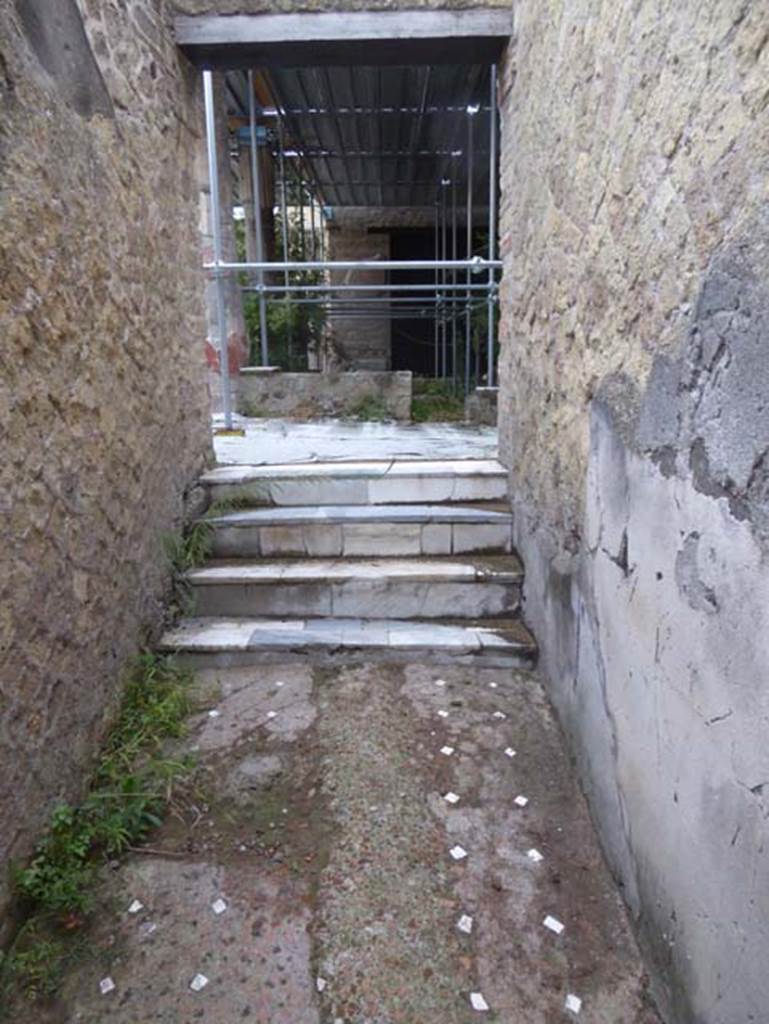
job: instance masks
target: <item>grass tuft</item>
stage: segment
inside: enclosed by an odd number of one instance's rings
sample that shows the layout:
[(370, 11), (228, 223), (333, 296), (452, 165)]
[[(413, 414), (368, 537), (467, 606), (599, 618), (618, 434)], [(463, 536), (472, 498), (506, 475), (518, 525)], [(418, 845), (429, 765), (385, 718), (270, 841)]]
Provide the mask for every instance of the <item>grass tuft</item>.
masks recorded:
[(101, 858), (116, 856), (145, 839), (148, 833), (161, 823), (161, 816), (175, 786), (192, 770), (191, 761), (164, 759), (161, 748), (165, 740), (183, 735), (184, 721), (192, 706), (190, 691), (191, 674), (167, 658), (147, 654), (140, 657), (129, 674), (117, 719), (102, 749), (89, 792), (79, 807), (61, 803), (53, 812), (50, 825), (28, 866), (16, 872), (16, 887), (33, 914), (43, 912), (62, 917), (86, 913), (92, 905), (94, 873)]
[(366, 396), (358, 401), (355, 405), (351, 406), (346, 414), (348, 417), (361, 421), (382, 422), (393, 418), (388, 412), (385, 403), (381, 398), (374, 396)]

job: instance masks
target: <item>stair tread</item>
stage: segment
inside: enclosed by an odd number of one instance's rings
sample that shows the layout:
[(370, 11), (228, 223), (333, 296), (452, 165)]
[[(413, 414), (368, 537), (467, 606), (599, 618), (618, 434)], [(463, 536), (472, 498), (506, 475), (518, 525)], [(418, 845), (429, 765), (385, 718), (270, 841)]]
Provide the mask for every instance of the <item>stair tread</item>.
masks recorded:
[(487, 651), (504, 651), (521, 653), (533, 657), (536, 652), (536, 644), (528, 629), (518, 620), (431, 620), (298, 618), (294, 619), (244, 618), (192, 618), (183, 620), (165, 633), (160, 642), (163, 651), (212, 652), (232, 652), (253, 650), (264, 647), (375, 647), (449, 649), (480, 652)]
[(488, 459), (432, 460), (399, 460), (314, 462), (261, 465), (236, 465), (218, 466), (200, 477), (203, 484), (237, 484), (263, 479), (290, 478), (314, 478), (333, 479), (355, 477), (374, 479), (386, 477), (485, 476), (506, 477), (508, 471), (496, 460)]
[(282, 526), (316, 524), (323, 525), (341, 523), (431, 523), (435, 522), (466, 524), (512, 523), (512, 513), (484, 504), (472, 505), (427, 503), (422, 505), (333, 505), (265, 507), (244, 509), (210, 517), (206, 521), (214, 525), (243, 528), (254, 526)]
[(194, 585), (299, 583), (312, 582), (322, 583), (355, 580), (375, 581), (486, 582), (520, 582), (523, 575), (522, 565), (515, 555), (506, 554), (495, 556), (428, 556), (376, 558), (260, 558), (254, 561), (234, 560), (209, 562), (204, 567), (190, 571), (187, 578)]

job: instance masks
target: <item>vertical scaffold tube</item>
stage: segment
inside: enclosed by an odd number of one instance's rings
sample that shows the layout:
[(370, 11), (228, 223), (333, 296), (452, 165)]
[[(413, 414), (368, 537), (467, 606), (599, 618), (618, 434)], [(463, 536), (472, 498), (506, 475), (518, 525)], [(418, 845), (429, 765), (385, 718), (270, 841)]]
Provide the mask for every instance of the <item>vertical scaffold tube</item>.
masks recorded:
[[(489, 176), (489, 227), (488, 256), (489, 260), (495, 260), (496, 241), (497, 156), (497, 68), (495, 64), (491, 66), (490, 87), (490, 153)], [(489, 274), (487, 353), (487, 386), (494, 387), (494, 298), (493, 294), (494, 272), (490, 269)]]
[[(203, 78), (207, 149), (210, 193), (214, 264), (222, 263), (222, 233), (214, 103), (212, 71), (203, 71)], [(232, 424), (227, 322), (224, 291), (224, 281), (220, 269), (215, 269), (215, 285), (219, 342), (219, 364), (221, 381), (222, 401), (225, 428), (229, 430)]]
[[(249, 69), (248, 77), (250, 145), (252, 207), (256, 248), (258, 261), (264, 261), (263, 231), (261, 213), (261, 186), (257, 142), (255, 102), (253, 80), (253, 72)], [(260, 344), (260, 358), (262, 367), (269, 365), (268, 341), (266, 317), (266, 301), (264, 291), (259, 291)], [(257, 284), (263, 287), (264, 281), (263, 270), (257, 273)]]

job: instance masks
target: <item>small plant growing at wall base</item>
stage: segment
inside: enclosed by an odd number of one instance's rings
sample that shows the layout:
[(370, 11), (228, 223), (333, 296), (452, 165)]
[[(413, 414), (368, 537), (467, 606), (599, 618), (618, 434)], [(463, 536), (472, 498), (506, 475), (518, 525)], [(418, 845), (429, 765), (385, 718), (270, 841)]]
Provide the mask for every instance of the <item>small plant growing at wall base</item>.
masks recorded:
[(29, 917), (0, 966), (0, 988), (14, 981), (33, 995), (48, 995), (56, 974), (53, 966), (70, 955), (70, 947), (58, 948), (70, 932), (77, 930), (93, 905), (96, 874), (100, 864), (141, 843), (161, 822), (165, 810), (194, 767), (190, 760), (164, 757), (163, 745), (184, 734), (186, 717), (192, 709), (191, 673), (168, 658), (144, 653), (129, 671), (117, 717), (102, 749), (88, 793), (80, 805), (60, 804), (54, 811), (48, 828), (28, 866), (15, 870), (15, 886)]

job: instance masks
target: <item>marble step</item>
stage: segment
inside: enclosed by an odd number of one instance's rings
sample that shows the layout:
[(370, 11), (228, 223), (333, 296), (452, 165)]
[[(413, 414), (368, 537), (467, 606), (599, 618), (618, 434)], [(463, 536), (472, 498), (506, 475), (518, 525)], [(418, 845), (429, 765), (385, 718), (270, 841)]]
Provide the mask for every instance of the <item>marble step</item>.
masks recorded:
[(485, 621), (405, 621), (397, 619), (323, 618), (300, 618), (270, 619), (245, 617), (232, 619), (202, 618), (185, 619), (164, 634), (159, 645), (162, 651), (175, 654), (196, 668), (244, 665), (305, 655), (317, 660), (325, 656), (337, 658), (341, 655), (391, 661), (421, 660), (501, 666), (529, 667), (535, 662), (537, 654), (535, 641), (524, 625), (517, 620)]
[(286, 506), (415, 504), (452, 502), (501, 501), (507, 495), (507, 472), (498, 461), (484, 459), (430, 461), (416, 460), (321, 462), (255, 466), (241, 465), (221, 466), (203, 475), (201, 481), (208, 489), (212, 502), (234, 500), (256, 506), (271, 505)]
[(372, 505), (338, 505), (250, 509), (218, 516), (209, 520), (214, 526), (212, 555), (219, 558), (235, 558), (293, 556), (332, 556), (336, 557), (442, 555), (474, 553), (507, 553), (511, 551), (512, 516), (509, 512), (477, 505), (439, 504)]
[(515, 555), (502, 556), (441, 558), (303, 559), (210, 564), (188, 574), (197, 615), (235, 617), (259, 616), (391, 618), (489, 617), (516, 613), (520, 604), (522, 569)]

